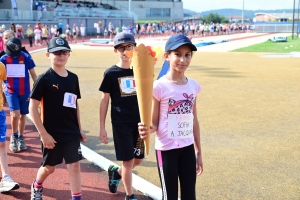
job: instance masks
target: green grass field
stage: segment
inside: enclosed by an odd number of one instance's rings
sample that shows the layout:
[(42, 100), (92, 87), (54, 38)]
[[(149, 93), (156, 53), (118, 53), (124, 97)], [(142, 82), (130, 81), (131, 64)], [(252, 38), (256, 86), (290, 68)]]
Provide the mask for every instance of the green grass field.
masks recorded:
[(259, 44), (253, 45), (246, 47), (234, 50), (231, 52), (263, 52), (282, 53), (288, 53), (296, 51), (300, 51), (300, 38), (298, 38), (295, 36), (293, 40), (291, 36), (289, 36), (287, 42), (277, 42), (267, 41), (263, 43)]

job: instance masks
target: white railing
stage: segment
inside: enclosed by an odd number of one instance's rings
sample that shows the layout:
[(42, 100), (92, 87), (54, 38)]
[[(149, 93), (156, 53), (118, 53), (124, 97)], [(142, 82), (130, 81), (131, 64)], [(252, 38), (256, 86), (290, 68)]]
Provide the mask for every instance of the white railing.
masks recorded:
[[(265, 33), (274, 32), (291, 33), (292, 33), (293, 28), (293, 24), (291, 23), (254, 23), (255, 31), (256, 32), (267, 32)], [(294, 32), (297, 33), (298, 27), (298, 23), (294, 23)]]
[(102, 18), (132, 18), (136, 21), (138, 19), (137, 15), (132, 12), (117, 10), (112, 10), (101, 8), (78, 8), (78, 9), (63, 7), (58, 7), (53, 11), (40, 11), (20, 10), (4, 9), (0, 9), (0, 21), (11, 21), (20, 20), (18, 21), (39, 20), (56, 21), (61, 17), (96, 17), (101, 19)]

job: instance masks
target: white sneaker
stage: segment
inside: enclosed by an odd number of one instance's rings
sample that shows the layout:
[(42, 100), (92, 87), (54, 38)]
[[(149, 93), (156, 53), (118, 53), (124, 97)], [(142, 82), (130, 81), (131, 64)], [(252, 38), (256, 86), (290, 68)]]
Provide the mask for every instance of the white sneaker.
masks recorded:
[(11, 177), (9, 175), (5, 175), (2, 179), (0, 183), (0, 190), (1, 194), (3, 192), (7, 192), (13, 190), (19, 189), (19, 187), (20, 187), (18, 183), (13, 181)]

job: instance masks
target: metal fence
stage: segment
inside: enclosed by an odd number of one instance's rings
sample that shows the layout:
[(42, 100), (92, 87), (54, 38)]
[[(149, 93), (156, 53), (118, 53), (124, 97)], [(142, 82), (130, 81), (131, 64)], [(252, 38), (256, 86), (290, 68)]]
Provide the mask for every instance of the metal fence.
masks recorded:
[[(288, 33), (292, 33), (293, 29), (293, 24), (291, 23), (254, 23), (255, 31), (255, 32), (264, 33), (271, 32)], [(299, 30), (299, 25), (300, 24), (296, 23), (294, 25), (294, 33), (297, 33), (297, 30)]]

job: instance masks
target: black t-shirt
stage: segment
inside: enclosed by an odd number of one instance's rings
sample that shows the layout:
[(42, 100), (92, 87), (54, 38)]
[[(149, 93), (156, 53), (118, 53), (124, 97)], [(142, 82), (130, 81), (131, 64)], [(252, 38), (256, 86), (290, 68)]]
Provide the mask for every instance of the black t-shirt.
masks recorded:
[(38, 77), (34, 84), (30, 98), (41, 101), (41, 116), (43, 124), (47, 132), (58, 142), (62, 142), (71, 141), (80, 138), (80, 132), (77, 115), (77, 99), (81, 98), (78, 79), (77, 75), (69, 71), (68, 72), (68, 76), (64, 77), (60, 76), (51, 68), (45, 72)]
[(136, 92), (135, 83), (133, 75), (133, 69), (124, 69), (115, 65), (105, 71), (103, 80), (100, 86), (99, 90), (106, 93), (110, 93), (111, 103), (111, 116), (112, 124), (136, 124), (140, 122), (140, 118), (137, 99)]

